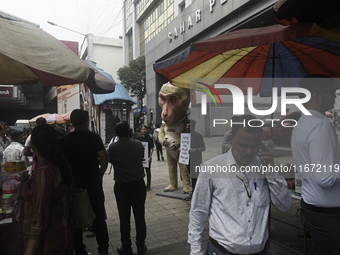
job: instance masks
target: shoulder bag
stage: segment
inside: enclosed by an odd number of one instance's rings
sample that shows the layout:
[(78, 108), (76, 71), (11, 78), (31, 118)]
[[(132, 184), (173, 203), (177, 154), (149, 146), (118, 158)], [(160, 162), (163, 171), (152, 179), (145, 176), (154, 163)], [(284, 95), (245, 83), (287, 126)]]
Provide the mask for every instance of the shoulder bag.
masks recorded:
[(75, 229), (77, 229), (85, 227), (91, 225), (96, 217), (92, 209), (88, 194), (86, 189), (79, 189), (75, 187), (74, 186), (73, 195), (73, 202), (71, 212), (71, 214), (73, 218)]

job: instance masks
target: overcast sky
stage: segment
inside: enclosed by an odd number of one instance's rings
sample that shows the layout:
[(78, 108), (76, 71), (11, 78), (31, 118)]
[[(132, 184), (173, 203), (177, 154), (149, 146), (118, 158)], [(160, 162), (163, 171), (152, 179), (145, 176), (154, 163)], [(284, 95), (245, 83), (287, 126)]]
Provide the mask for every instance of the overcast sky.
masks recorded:
[(96, 36), (102, 36), (116, 38), (123, 35), (122, 23), (122, 14), (123, 0), (0, 0), (0, 11), (5, 12), (38, 24), (44, 30), (60, 40), (75, 41), (79, 41), (79, 48), (85, 36), (83, 36), (56, 26), (49, 25), (47, 22), (48, 21), (84, 34), (92, 34)]

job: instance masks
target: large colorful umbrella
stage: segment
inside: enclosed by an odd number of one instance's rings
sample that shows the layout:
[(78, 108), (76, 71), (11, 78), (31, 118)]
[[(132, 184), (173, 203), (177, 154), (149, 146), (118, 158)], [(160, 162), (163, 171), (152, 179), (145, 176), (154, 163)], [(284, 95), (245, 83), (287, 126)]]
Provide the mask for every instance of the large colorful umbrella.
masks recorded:
[(48, 113), (45, 113), (47, 114), (42, 114), (35, 117), (29, 120), (30, 124), (31, 123), (35, 122), (38, 118), (42, 117), (46, 119), (46, 118), (52, 114)]
[(58, 114), (53, 114), (49, 115), (46, 119), (46, 122), (49, 124), (55, 124), (53, 123), (62, 124), (67, 122)]
[[(340, 77), (340, 44), (322, 37), (318, 32), (310, 31), (312, 24), (298, 23), (289, 26), (277, 25), (260, 28), (239, 30), (195, 43), (182, 53), (172, 58), (163, 61), (154, 65), (154, 70), (159, 73), (165, 76), (173, 85), (186, 88), (190, 88), (190, 78), (215, 78), (217, 83), (219, 78), (300, 78), (310, 74), (319, 74), (334, 77)], [(243, 79), (243, 83), (237, 84), (243, 92), (247, 92), (247, 87), (253, 87), (253, 95), (260, 93), (261, 96), (271, 96), (273, 84), (266, 79), (257, 79), (256, 83), (254, 79)], [(230, 94), (229, 89), (218, 93), (226, 94)], [(294, 86), (298, 86), (297, 82)]]

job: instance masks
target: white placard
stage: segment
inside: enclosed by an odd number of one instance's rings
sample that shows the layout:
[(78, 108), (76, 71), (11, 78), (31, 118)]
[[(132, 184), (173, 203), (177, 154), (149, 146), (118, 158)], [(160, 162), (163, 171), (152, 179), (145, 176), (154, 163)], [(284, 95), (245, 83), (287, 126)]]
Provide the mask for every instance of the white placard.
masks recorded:
[(295, 194), (296, 196), (300, 196), (301, 198), (302, 190), (302, 175), (298, 173), (295, 173)]
[(181, 163), (187, 165), (189, 164), (190, 153), (189, 155), (190, 146), (191, 134), (189, 133), (181, 133), (180, 153), (179, 158), (179, 163)]
[(148, 142), (142, 142), (142, 143), (144, 147), (144, 156), (143, 167), (149, 168), (147, 167), (149, 167), (148, 156), (148, 150), (149, 152), (148, 147)]

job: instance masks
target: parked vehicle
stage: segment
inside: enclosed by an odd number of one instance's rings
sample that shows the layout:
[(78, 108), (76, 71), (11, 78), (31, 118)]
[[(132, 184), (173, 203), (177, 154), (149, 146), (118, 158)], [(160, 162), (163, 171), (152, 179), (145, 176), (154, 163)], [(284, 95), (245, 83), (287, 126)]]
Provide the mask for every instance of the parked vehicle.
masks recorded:
[(23, 136), (25, 140), (31, 133), (31, 130), (29, 120), (23, 119), (19, 119), (15, 122), (15, 126), (10, 126), (11, 129), (18, 130), (23, 132)]
[(15, 126), (20, 127), (28, 127), (30, 126), (29, 121), (28, 119), (19, 119), (15, 122)]

